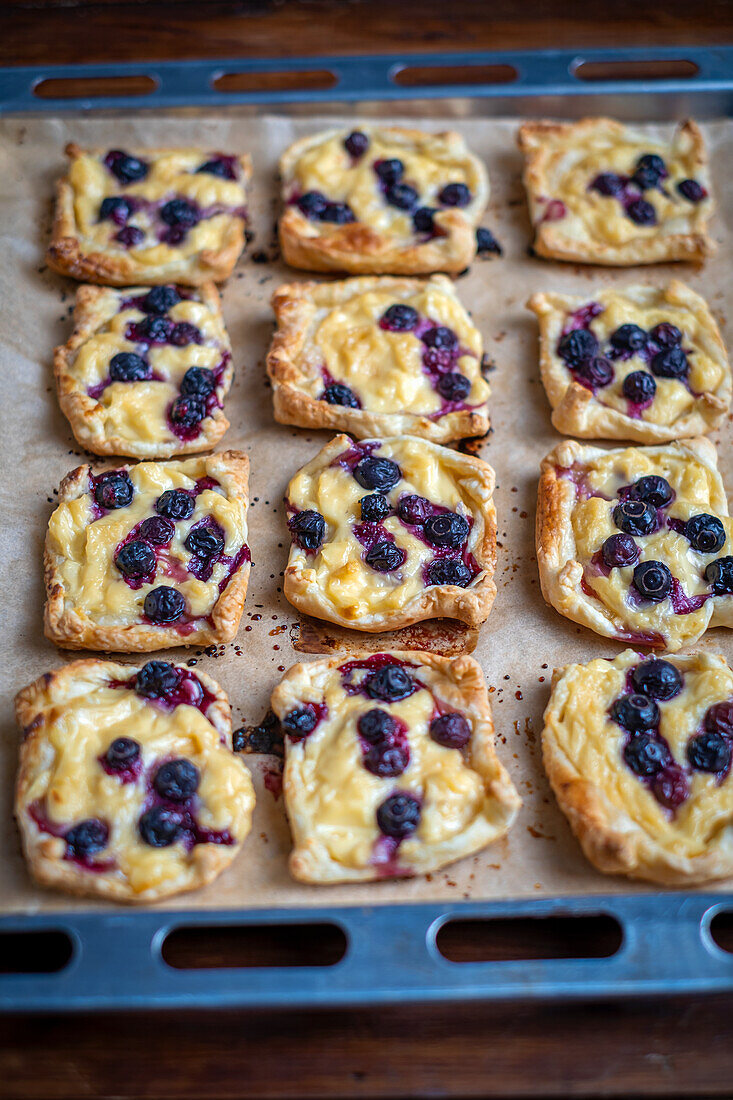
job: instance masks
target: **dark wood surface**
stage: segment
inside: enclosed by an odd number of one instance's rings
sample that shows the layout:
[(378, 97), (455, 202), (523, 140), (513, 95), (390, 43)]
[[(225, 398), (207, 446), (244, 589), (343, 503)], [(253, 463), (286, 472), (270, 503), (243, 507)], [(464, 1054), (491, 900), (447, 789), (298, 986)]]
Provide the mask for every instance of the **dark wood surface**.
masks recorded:
[[(680, 1001), (534, 1006), (453, 1005), (329, 1012), (134, 1014), (0, 1019), (0, 1095), (10, 1100), (115, 1097), (127, 1098), (354, 1097), (538, 1097), (733, 1096), (733, 999), (698, 998)], [(3, 5), (0, 64), (65, 63), (205, 56), (260, 56), (387, 51), (649, 45), (685, 44), (733, 42), (733, 4), (724, 0), (554, 0), (364, 0), (228, 3), (99, 2), (95, 4), (8, 0)]]

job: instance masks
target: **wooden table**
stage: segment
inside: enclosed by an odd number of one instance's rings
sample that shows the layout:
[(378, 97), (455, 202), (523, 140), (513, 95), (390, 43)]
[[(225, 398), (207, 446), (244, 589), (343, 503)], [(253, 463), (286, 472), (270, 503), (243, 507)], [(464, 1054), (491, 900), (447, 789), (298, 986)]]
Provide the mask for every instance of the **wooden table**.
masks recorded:
[[(698, 998), (693, 1000), (534, 1007), (485, 1004), (340, 1012), (172, 1013), (2, 1019), (0, 1029), (0, 1095), (9, 1098), (164, 1097), (169, 1098), (318, 1097), (719, 1096), (733, 1095), (732, 999)], [(27, 3), (5, 0), (0, 65), (195, 57), (255, 56), (431, 50), (720, 43), (733, 41), (733, 5), (725, 0), (664, 0), (424, 0), (414, 5), (387, 0), (308, 0), (302, 2), (178, 3)]]

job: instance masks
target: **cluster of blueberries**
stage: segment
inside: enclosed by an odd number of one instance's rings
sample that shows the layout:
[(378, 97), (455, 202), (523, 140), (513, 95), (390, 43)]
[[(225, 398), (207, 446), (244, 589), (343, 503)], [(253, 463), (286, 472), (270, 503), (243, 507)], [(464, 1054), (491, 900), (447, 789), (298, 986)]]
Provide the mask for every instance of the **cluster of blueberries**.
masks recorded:
[[(655, 154), (644, 154), (638, 159), (633, 172), (630, 176), (609, 172), (602, 173), (594, 178), (588, 188), (602, 195), (615, 198), (622, 204), (626, 216), (638, 226), (653, 226), (657, 224), (656, 210), (652, 203), (642, 197), (644, 192), (658, 190), (669, 197), (668, 192), (661, 186), (669, 174), (663, 158)], [(683, 199), (695, 205), (707, 198), (707, 190), (695, 179), (684, 179), (677, 183), (676, 190)]]
[[(686, 384), (689, 371), (688, 355), (682, 347), (683, 334), (676, 326), (668, 322), (662, 322), (647, 332), (638, 325), (630, 323), (622, 325), (611, 334), (605, 354), (601, 352), (597, 338), (590, 329), (588, 320), (587, 326), (574, 328), (562, 334), (557, 345), (557, 353), (579, 383), (594, 392), (609, 385), (615, 379), (613, 361), (627, 360), (633, 356), (638, 356), (647, 362), (651, 371), (639, 370), (630, 373), (623, 379), (622, 390), (627, 400), (640, 409), (648, 406), (654, 399), (657, 387), (655, 377), (674, 379)], [(595, 311), (585, 308), (585, 315), (599, 313), (602, 307), (598, 306)]]
[[(679, 670), (666, 660), (651, 658), (632, 668), (627, 678), (628, 691), (615, 700), (610, 709), (610, 716), (628, 735), (623, 751), (624, 761), (633, 773), (645, 782), (660, 804), (671, 810), (678, 808), (689, 796), (689, 781), (684, 768), (676, 762), (666, 740), (660, 732), (661, 714), (659, 704), (675, 698), (683, 688), (683, 677)], [(686, 747), (687, 762), (692, 770), (716, 775), (721, 781), (729, 771), (733, 757), (733, 703), (723, 702), (710, 706), (704, 716), (700, 728), (688, 741)]]

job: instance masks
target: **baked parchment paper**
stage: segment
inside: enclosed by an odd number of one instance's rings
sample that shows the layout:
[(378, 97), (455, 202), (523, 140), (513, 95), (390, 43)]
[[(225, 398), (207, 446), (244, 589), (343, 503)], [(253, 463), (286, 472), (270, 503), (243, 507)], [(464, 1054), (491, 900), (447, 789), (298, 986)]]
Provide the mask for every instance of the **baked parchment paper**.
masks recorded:
[[(232, 704), (235, 726), (257, 726), (265, 715), (272, 686), (296, 659), (312, 660), (293, 645), (325, 649), (354, 640), (326, 626), (303, 623), (280, 593), (288, 546), (282, 499), (289, 477), (324, 444), (330, 435), (275, 425), (263, 363), (273, 327), (269, 298), (280, 282), (314, 277), (285, 267), (276, 255), (274, 221), (278, 208), (277, 157), (290, 142), (324, 125), (339, 125), (333, 118), (166, 116), (143, 113), (138, 116), (3, 120), (0, 124), (0, 373), (4, 424), (0, 439), (3, 505), (0, 536), (4, 691), (0, 744), (0, 912), (39, 912), (104, 906), (41, 890), (27, 876), (11, 812), (19, 735), (12, 714), (13, 692), (47, 670), (74, 658), (43, 639), (42, 545), (57, 486), (67, 471), (86, 460), (58, 407), (52, 373), (52, 348), (69, 337), (75, 284), (48, 271), (43, 260), (51, 226), (53, 183), (65, 168), (64, 143), (111, 147), (198, 145), (207, 150), (248, 151), (255, 164), (249, 204), (255, 238), (223, 290), (224, 311), (234, 350), (236, 378), (225, 409), (232, 425), (220, 448), (242, 448), (251, 458), (250, 542), (254, 564), (241, 628), (235, 642), (210, 652), (178, 649), (170, 656), (193, 660), (225, 686)], [(719, 251), (701, 270), (682, 264), (619, 270), (551, 263), (530, 256), (531, 234), (521, 182), (521, 159), (515, 144), (517, 121), (433, 119), (419, 123), (428, 129), (458, 128), (489, 168), (492, 195), (484, 220), (505, 249), (502, 259), (477, 259), (457, 284), (497, 368), (490, 374), (492, 431), (477, 452), (496, 468), (499, 527), (498, 595), (489, 619), (476, 638), (438, 625), (409, 632), (405, 644), (473, 646), (491, 688), (499, 752), (525, 803), (514, 828), (503, 842), (428, 877), (351, 886), (316, 887), (297, 884), (288, 875), (289, 832), (278, 787), (278, 761), (271, 757), (248, 755), (258, 801), (251, 834), (234, 865), (207, 889), (163, 903), (167, 908), (285, 907), (471, 900), (644, 891), (652, 887), (600, 875), (585, 860), (549, 790), (541, 765), (539, 739), (553, 666), (615, 654), (623, 647), (566, 621), (542, 602), (532, 539), (540, 458), (558, 441), (539, 376), (537, 321), (523, 306), (531, 293), (544, 289), (591, 295), (596, 286), (681, 277), (707, 298), (730, 344), (729, 259), (733, 213), (733, 121), (714, 122), (703, 127), (709, 144), (718, 208), (711, 227)], [(730, 416), (717, 436), (725, 484), (733, 488)], [(718, 628), (705, 636), (699, 646), (733, 659), (733, 633)], [(379, 639), (365, 634), (362, 641), (375, 649)]]

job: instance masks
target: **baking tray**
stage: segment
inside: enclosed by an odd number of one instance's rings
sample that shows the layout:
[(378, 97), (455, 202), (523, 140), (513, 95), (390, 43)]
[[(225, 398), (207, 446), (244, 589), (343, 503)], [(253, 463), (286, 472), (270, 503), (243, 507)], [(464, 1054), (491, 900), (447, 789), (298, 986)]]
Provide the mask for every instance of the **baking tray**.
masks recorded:
[[(601, 878), (589, 895), (482, 901), (398, 903), (327, 905), (309, 899), (303, 907), (120, 910), (59, 907), (42, 913), (21, 912), (0, 917), (0, 954), (13, 970), (13, 953), (41, 960), (48, 935), (64, 945), (65, 959), (56, 972), (33, 973), (33, 964), (0, 975), (0, 1009), (7, 1011), (53, 1011), (150, 1007), (248, 1007), (360, 1005), (421, 1000), (599, 998), (730, 991), (733, 987), (733, 955), (719, 948), (710, 925), (733, 910), (733, 902), (727, 893), (673, 893), (630, 887), (630, 893), (603, 893)], [(699, 118), (733, 117), (733, 47), (690, 49), (427, 54), (375, 57), (204, 61), (0, 69), (1, 114), (182, 109), (218, 108), (257, 113), (277, 105), (283, 115), (337, 112), (341, 103), (357, 104), (360, 115), (376, 116), (416, 110), (423, 100), (440, 100), (440, 113), (462, 117), (525, 114), (576, 117), (588, 111), (639, 120), (676, 118), (688, 112)], [(437, 947), (441, 930), (453, 921), (544, 923), (560, 918), (579, 922), (599, 916), (616, 924), (620, 946), (606, 957), (539, 957), (478, 962), (449, 962)], [(306, 934), (309, 924), (339, 930), (346, 944), (343, 957), (332, 965), (265, 966), (178, 969), (164, 960), (166, 939), (181, 929), (208, 930), (292, 927), (294, 937)], [(70, 98), (37, 98), (44, 80), (151, 76), (155, 88), (145, 97), (107, 94)], [(213, 87), (222, 74), (300, 74), (332, 72), (332, 86), (222, 92)], [(442, 67), (452, 72), (463, 67), (468, 78), (447, 84), (398, 85), (399, 72)], [(643, 77), (614, 79), (616, 73), (647, 72)], [(473, 83), (480, 66), (490, 82)], [(586, 79), (594, 64), (601, 78)]]

